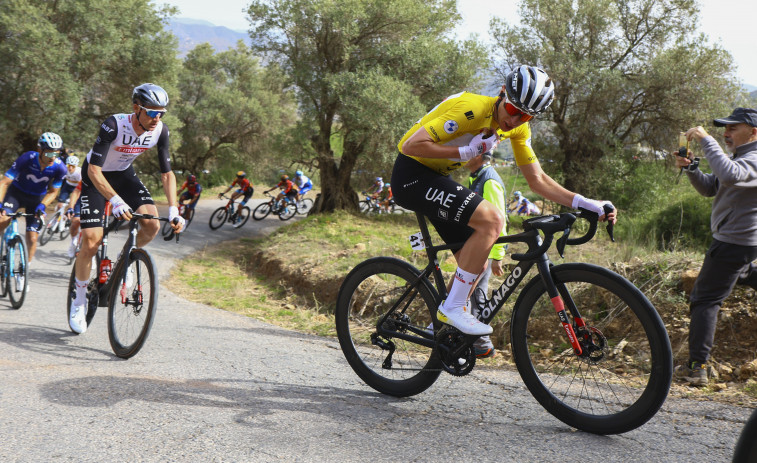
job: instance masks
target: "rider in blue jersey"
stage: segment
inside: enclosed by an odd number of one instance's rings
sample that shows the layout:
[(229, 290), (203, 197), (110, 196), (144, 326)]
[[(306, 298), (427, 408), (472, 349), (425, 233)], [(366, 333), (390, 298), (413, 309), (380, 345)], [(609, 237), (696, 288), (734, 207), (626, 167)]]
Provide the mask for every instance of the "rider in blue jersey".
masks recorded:
[[(14, 213), (20, 208), (24, 208), (27, 213), (36, 213), (44, 215), (46, 206), (54, 201), (62, 184), (64, 176), (68, 173), (65, 164), (58, 158), (63, 144), (60, 136), (51, 132), (46, 132), (41, 135), (38, 141), (39, 151), (28, 151), (19, 156), (0, 181), (0, 197), (3, 203), (0, 213), (0, 231), (4, 230), (10, 222), (8, 215)], [(40, 223), (37, 219), (26, 217), (26, 240), (29, 250), (28, 262), (33, 259), (36, 249)]]
[(303, 174), (303, 172), (299, 170), (296, 170), (294, 182), (297, 186), (299, 190), (296, 196), (296, 201), (299, 202), (302, 197), (309, 191), (313, 188), (313, 184), (311, 179)]

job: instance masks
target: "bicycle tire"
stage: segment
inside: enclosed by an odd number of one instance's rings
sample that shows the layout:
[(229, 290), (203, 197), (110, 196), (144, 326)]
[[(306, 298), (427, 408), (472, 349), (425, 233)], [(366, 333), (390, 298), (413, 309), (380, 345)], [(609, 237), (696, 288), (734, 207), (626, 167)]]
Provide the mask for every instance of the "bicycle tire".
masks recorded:
[(755, 409), (750, 416), (743, 429), (737, 442), (734, 452), (732, 463), (754, 463), (757, 459), (757, 440), (755, 440), (755, 436), (757, 436), (757, 409)]
[(237, 212), (237, 217), (236, 222), (231, 225), (235, 228), (239, 228), (246, 224), (249, 219), (250, 215), (251, 215), (250, 208), (246, 206), (242, 206)]
[[(156, 278), (157, 272), (148, 251), (137, 248), (130, 251), (128, 265), (122, 267), (120, 274), (110, 276), (116, 279), (111, 290), (108, 307), (108, 333), (111, 346), (116, 356), (126, 359), (133, 357), (141, 350), (149, 334), (154, 319), (158, 297), (158, 282)], [(126, 276), (131, 268), (133, 272), (131, 277)]]
[(359, 202), (359, 209), (361, 213), (366, 213), (370, 210), (372, 206), (369, 200), (363, 200)]
[(62, 229), (60, 231), (59, 229), (60, 240), (64, 240), (68, 237), (70, 236), (70, 224), (68, 220), (63, 221)]
[(280, 220), (285, 221), (291, 219), (297, 213), (297, 208), (296, 204), (285, 203), (282, 204), (278, 214)]
[(47, 244), (50, 240), (55, 232), (55, 227), (57, 222), (56, 218), (58, 214), (56, 213), (53, 217), (45, 226), (39, 233), (39, 239), (38, 237), (39, 246), (43, 246)]
[(164, 238), (172, 234), (173, 230), (173, 229), (170, 222), (166, 221), (167, 222), (164, 222), (161, 228), (161, 234)]
[[(88, 329), (95, 315), (99, 298), (98, 290), (99, 286), (98, 278), (99, 274), (100, 260), (99, 255), (92, 258), (92, 263), (87, 291), (87, 297), (88, 305), (86, 319)], [(69, 276), (67, 307), (67, 316), (66, 321), (72, 333), (79, 334), (70, 327), (71, 305), (76, 296), (75, 289), (75, 274), (76, 270), (74, 265)]]
[(0, 247), (0, 297), (4, 297), (7, 296), (8, 290), (7, 282), (9, 273), (7, 261), (7, 246), (3, 237)]
[[(9, 277), (6, 281), (7, 292), (13, 309), (19, 309), (23, 304), (27, 293), (28, 283), (28, 263), (25, 245), (20, 236), (14, 236), (9, 244), (8, 254), (9, 258)], [(19, 282), (21, 283), (19, 290)]]
[(303, 198), (297, 205), (297, 213), (301, 215), (306, 215), (309, 213), (313, 206), (313, 200), (309, 198)]
[(270, 214), (271, 210), (270, 203), (268, 202), (264, 202), (257, 206), (254, 210), (252, 215), (254, 220), (262, 220)]
[(228, 210), (223, 206), (218, 208), (211, 214), (209, 222), (209, 226), (211, 230), (215, 230), (221, 227), (226, 221), (228, 216)]
[(182, 230), (182, 232), (186, 230), (189, 226), (193, 219), (195, 214), (195, 210), (193, 209), (189, 209), (189, 217), (187, 218), (185, 218), (185, 223), (184, 230)]
[(666, 398), (671, 384), (673, 366), (671, 348), (667, 332), (659, 315), (647, 298), (627, 279), (605, 268), (586, 263), (572, 263), (552, 267), (551, 272), (565, 305), (568, 317), (576, 330), (568, 306), (575, 303), (585, 322), (598, 331), (591, 336), (603, 348), (592, 355), (592, 359), (576, 356), (556, 315), (545, 285), (539, 276), (530, 281), (519, 295), (512, 316), (511, 337), (514, 360), (524, 382), (533, 396), (549, 413), (570, 426), (591, 433), (604, 435), (627, 432), (644, 424), (659, 410)]
[[(432, 348), (394, 337), (375, 335), (378, 322), (403, 294), (409, 282), (416, 280), (420, 272), (407, 262), (387, 257), (379, 257), (365, 261), (357, 266), (348, 274), (339, 290), (335, 313), (337, 335), (343, 354), (354, 371), (367, 385), (382, 393), (399, 397), (411, 396), (425, 391), (436, 381), (441, 372), (440, 360)], [(432, 313), (437, 309), (437, 295), (425, 280), (401, 302), (407, 305), (400, 317), (385, 321), (384, 327), (395, 328), (399, 332), (407, 333), (413, 330), (426, 330), (433, 319)], [(374, 337), (385, 344), (394, 343), (395, 349), (391, 357), (391, 364), (387, 366), (387, 350), (374, 342)]]

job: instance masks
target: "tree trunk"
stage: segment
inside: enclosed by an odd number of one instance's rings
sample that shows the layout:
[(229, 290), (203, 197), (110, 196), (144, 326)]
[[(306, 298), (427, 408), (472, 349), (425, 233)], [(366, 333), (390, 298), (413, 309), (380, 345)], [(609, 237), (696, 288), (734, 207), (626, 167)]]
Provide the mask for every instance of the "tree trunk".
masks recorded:
[(350, 180), (357, 158), (360, 147), (345, 143), (344, 152), (340, 160), (336, 160), (333, 156), (321, 154), (318, 161), (321, 180), (321, 193), (316, 200), (313, 207), (314, 213), (327, 212), (332, 212), (336, 210), (358, 210), (358, 197), (351, 185)]

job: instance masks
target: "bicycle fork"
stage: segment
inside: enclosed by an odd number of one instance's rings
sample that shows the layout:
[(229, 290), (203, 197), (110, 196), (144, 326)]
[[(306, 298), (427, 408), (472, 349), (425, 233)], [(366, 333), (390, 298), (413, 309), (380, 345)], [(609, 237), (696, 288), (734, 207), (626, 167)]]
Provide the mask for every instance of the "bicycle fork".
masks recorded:
[[(565, 332), (576, 356), (581, 356), (583, 353), (583, 349), (574, 329), (570, 322), (566, 311), (565, 304), (551, 275), (549, 262), (546, 260), (542, 260), (536, 263), (540, 274), (546, 286), (548, 294)], [(585, 332), (586, 325), (583, 319), (576, 310), (573, 314), (576, 327)]]

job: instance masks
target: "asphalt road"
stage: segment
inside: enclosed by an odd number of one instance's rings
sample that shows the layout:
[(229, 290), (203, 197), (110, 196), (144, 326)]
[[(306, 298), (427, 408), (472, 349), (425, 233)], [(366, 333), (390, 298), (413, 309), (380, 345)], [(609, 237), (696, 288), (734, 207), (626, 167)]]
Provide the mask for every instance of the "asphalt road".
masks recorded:
[[(516, 373), (479, 369), (462, 379), (443, 374), (434, 386), (417, 397), (397, 399), (381, 395), (364, 385), (348, 366), (335, 340), (297, 333), (185, 300), (161, 286), (157, 316), (144, 349), (131, 360), (118, 359), (109, 348), (104, 310), (97, 314), (90, 329), (82, 336), (73, 335), (66, 324), (65, 295), (70, 267), (65, 256), (66, 242), (54, 240), (39, 249), (31, 268), (30, 291), (22, 309), (12, 311), (6, 299), (0, 300), (0, 462), (96, 461), (195, 462), (351, 461), (362, 462), (400, 461), (553, 462), (578, 461), (629, 462), (727, 462), (751, 409), (683, 399), (669, 399), (659, 413), (643, 427), (619, 436), (597, 436), (570, 429), (543, 410), (529, 394)], [(179, 244), (156, 239), (147, 248), (158, 263), (160, 276), (167, 276), (177, 259), (223, 240), (264, 234), (283, 224), (275, 217), (249, 223), (240, 230), (224, 229), (211, 233), (207, 225), (208, 214), (222, 201), (202, 201), (195, 221)], [(119, 248), (125, 234), (112, 243)]]

